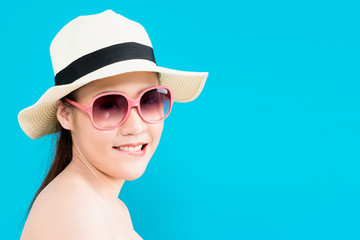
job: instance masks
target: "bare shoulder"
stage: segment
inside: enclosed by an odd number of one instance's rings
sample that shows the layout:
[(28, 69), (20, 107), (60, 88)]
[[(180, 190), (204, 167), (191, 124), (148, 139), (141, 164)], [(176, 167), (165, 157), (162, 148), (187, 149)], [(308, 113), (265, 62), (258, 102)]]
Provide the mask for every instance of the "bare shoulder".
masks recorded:
[(39, 195), (34, 204), (24, 228), (22, 240), (31, 239), (24, 236), (31, 236), (37, 239), (85, 239), (111, 239), (111, 233), (107, 223), (109, 221), (103, 210), (102, 203), (92, 191), (81, 185), (72, 185), (67, 187), (53, 188), (54, 187), (45, 188)]

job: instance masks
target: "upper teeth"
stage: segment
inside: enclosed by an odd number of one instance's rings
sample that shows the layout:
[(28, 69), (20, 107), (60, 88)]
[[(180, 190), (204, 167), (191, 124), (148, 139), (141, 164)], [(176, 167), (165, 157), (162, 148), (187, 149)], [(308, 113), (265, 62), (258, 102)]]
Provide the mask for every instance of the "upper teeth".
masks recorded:
[(118, 147), (120, 150), (127, 151), (131, 152), (138, 151), (142, 148), (143, 145), (138, 145), (140, 146), (132, 147), (126, 147), (128, 146), (122, 147)]

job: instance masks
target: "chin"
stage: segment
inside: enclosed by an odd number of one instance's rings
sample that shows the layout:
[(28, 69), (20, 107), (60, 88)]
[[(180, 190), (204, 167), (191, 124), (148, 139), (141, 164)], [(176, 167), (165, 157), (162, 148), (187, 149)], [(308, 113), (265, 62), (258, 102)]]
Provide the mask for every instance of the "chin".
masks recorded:
[(118, 174), (118, 177), (123, 179), (129, 181), (135, 180), (141, 177), (144, 173), (147, 167), (147, 164), (143, 164), (137, 164), (130, 166), (128, 166), (121, 171), (122, 172)]
[(130, 181), (135, 180), (141, 177), (145, 171), (137, 171), (139, 172), (134, 172), (130, 174), (130, 173), (125, 176), (127, 177), (123, 178), (127, 181)]
[(141, 177), (144, 173), (152, 156), (152, 153), (148, 152), (146, 153), (148, 154), (140, 158), (132, 157), (118, 161), (114, 164), (112, 169), (109, 169), (109, 175), (111, 175), (115, 178), (121, 179), (129, 181), (135, 180)]

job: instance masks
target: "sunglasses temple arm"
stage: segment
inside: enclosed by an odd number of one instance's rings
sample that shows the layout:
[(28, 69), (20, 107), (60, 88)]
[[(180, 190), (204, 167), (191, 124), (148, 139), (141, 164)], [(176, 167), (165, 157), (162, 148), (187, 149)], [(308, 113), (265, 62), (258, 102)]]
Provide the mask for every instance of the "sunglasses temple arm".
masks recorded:
[(65, 100), (74, 106), (86, 112), (90, 113), (90, 109), (74, 101), (67, 98), (65, 98)]

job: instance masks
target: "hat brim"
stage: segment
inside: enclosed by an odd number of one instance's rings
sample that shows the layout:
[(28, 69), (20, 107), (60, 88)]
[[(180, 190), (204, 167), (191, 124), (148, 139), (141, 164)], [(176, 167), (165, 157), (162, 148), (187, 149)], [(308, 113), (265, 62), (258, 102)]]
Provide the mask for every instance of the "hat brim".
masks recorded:
[(151, 62), (144, 60), (129, 60), (111, 64), (92, 72), (78, 79), (70, 84), (51, 87), (43, 94), (35, 104), (20, 111), (18, 115), (18, 119), (20, 126), (27, 135), (33, 139), (37, 139), (43, 136), (51, 134), (56, 132), (56, 127), (57, 121), (56, 112), (57, 110), (56, 101), (84, 85), (93, 81), (112, 76), (128, 72), (145, 71), (157, 72), (160, 74), (159, 81), (161, 85), (169, 87), (172, 92), (174, 97), (174, 101), (179, 102), (188, 102), (196, 99), (201, 92), (207, 79), (208, 73), (206, 72), (192, 72), (175, 70), (157, 66)]

